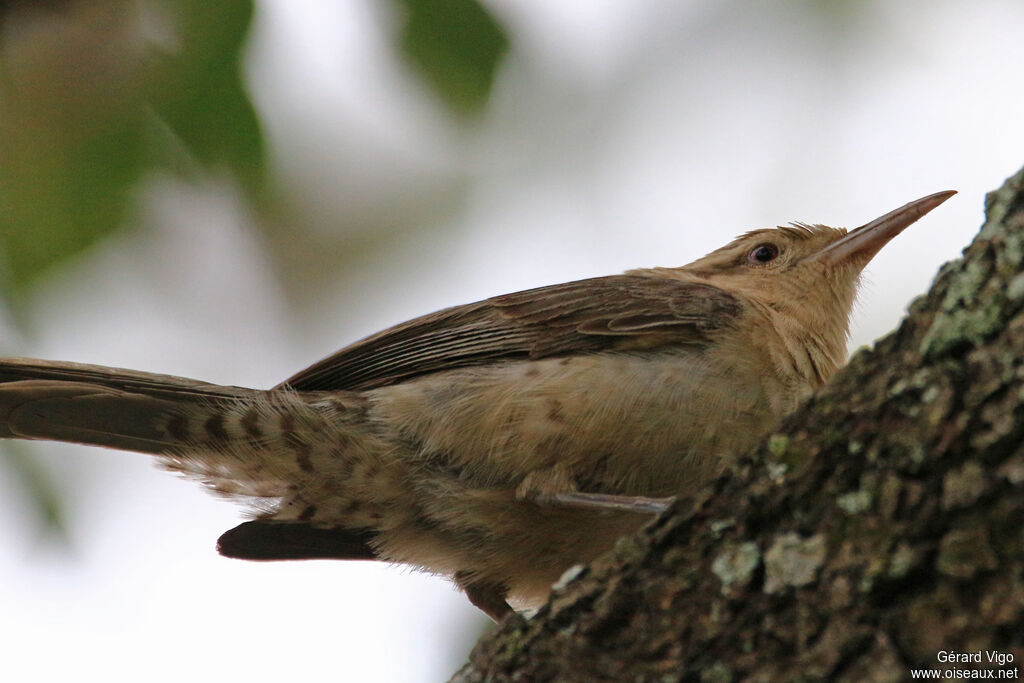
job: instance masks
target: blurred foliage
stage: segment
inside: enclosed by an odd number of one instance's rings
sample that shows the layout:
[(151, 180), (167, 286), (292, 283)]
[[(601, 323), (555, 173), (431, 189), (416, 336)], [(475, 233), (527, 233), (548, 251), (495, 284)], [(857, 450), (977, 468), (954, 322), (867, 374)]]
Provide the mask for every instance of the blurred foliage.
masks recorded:
[(479, 112), (488, 99), (498, 65), (508, 48), (508, 38), (499, 25), (483, 6), (474, 0), (396, 0), (405, 13), (405, 20), (400, 39), (401, 48), (409, 62), (415, 66), (436, 92), (453, 111), (468, 116)]
[[(5, 17), (0, 59), (0, 232), (7, 282), (16, 288), (57, 261), (78, 252), (110, 231), (121, 219), (128, 189), (138, 176), (141, 153), (141, 114), (136, 89), (129, 85), (138, 78), (137, 67), (128, 60), (124, 45), (125, 22), (106, 6), (80, 17), (86, 26), (53, 25), (50, 19), (72, 11), (72, 6), (59, 5), (43, 11), (17, 4)], [(4, 287), (4, 295), (11, 295), (11, 287)]]
[(47, 468), (18, 442), (7, 442), (0, 454), (19, 488), (31, 502), (41, 534), (64, 544), (67, 540), (62, 492), (54, 482)]
[[(7, 302), (17, 304), (26, 286), (53, 266), (74, 257), (130, 220), (139, 181), (153, 169), (169, 169), (184, 176), (211, 169), (234, 175), (257, 210), (267, 202), (265, 151), (258, 118), (242, 80), (242, 63), (253, 12), (253, 0), (68, 0), (45, 2), (0, 2), (0, 291)], [(455, 114), (477, 113), (487, 101), (499, 61), (509, 45), (504, 32), (476, 0), (395, 0), (404, 15), (399, 41), (404, 55)]]
[(119, 227), (132, 207), (134, 187), (146, 171), (170, 164), (184, 150), (204, 165), (222, 164), (254, 191), (263, 172), (263, 149), (258, 123), (241, 81), (241, 55), (252, 13), (252, 0), (222, 0), (216, 4), (190, 0), (157, 0), (145, 6), (130, 0), (109, 0), (102, 2), (66, 2), (38, 6), (22, 3), (7, 6), (0, 49), (0, 230), (5, 296), (14, 301), (25, 285), (52, 266), (84, 250)]
[(178, 139), (208, 167), (223, 166), (232, 169), (255, 199), (259, 201), (262, 188), (264, 151), (258, 119), (240, 77), (242, 56), (253, 9), (251, 0), (212, 3), (201, 0), (171, 0), (178, 18), (178, 44), (175, 50), (157, 52), (149, 99), (158, 116), (168, 124)]

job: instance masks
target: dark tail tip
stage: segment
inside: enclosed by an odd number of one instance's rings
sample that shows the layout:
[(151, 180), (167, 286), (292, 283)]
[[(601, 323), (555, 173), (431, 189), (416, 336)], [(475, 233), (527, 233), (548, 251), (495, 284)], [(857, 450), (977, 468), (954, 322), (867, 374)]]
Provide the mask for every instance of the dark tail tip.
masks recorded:
[(370, 544), (375, 535), (372, 531), (363, 529), (325, 528), (302, 522), (263, 520), (253, 520), (242, 524), (222, 534), (217, 543), (218, 552), (223, 556), (239, 559), (271, 561), (279, 560), (326, 559), (361, 560), (378, 559)]

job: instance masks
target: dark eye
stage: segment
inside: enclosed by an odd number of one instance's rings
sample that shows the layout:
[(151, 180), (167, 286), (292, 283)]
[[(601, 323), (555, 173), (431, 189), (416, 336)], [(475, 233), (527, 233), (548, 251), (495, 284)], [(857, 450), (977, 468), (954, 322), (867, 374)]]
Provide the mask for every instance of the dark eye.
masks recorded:
[(770, 262), (777, 258), (779, 254), (779, 248), (775, 245), (770, 243), (766, 243), (757, 246), (750, 252), (747, 258), (748, 262), (752, 264), (762, 264)]

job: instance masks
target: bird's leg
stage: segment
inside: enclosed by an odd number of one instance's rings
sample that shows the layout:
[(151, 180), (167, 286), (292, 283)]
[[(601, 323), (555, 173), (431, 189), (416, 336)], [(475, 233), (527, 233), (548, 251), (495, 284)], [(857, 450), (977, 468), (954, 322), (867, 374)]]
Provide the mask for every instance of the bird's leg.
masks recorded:
[(539, 494), (533, 498), (539, 504), (572, 509), (595, 510), (611, 510), (656, 515), (663, 513), (677, 499), (673, 497), (654, 498), (650, 497), (578, 492), (568, 492), (553, 494)]
[(475, 581), (471, 572), (460, 571), (455, 573), (454, 580), (459, 587), (463, 590), (471, 603), (485, 613), (496, 622), (500, 622), (505, 616), (515, 612), (506, 600), (508, 588), (502, 584)]
[(608, 510), (657, 515), (665, 511), (676, 498), (670, 497), (662, 498), (582, 492), (578, 492), (571, 472), (564, 465), (556, 465), (549, 468), (531, 471), (517, 487), (516, 497), (521, 500), (527, 500), (540, 505), (570, 509), (591, 510)]

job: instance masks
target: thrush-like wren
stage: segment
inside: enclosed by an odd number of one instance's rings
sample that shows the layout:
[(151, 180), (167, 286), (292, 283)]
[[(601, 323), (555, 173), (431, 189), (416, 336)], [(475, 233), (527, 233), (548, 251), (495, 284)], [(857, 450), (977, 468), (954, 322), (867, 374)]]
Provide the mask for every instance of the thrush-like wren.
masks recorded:
[(862, 268), (890, 239), (955, 193), (942, 191), (910, 203), (850, 232), (816, 224), (754, 230), (684, 267), (643, 269), (523, 291), (444, 310), (403, 323), (347, 347), (268, 391), (222, 386), (182, 378), (71, 363), (16, 359), (0, 360), (0, 437), (67, 441), (144, 452), (230, 496), (261, 500), (258, 516), (221, 536), (218, 550), (226, 556), (262, 560), (326, 558), (387, 560), (454, 577), (476, 605), (496, 619), (510, 611), (509, 603), (528, 606), (542, 600), (565, 568), (591, 560), (638, 527), (674, 496), (692, 493), (765, 436), (776, 422), (844, 363), (849, 318)]

